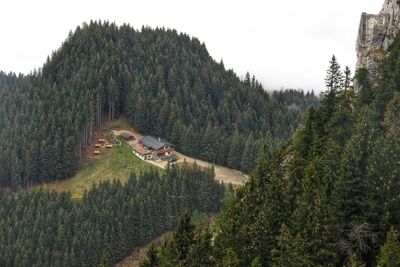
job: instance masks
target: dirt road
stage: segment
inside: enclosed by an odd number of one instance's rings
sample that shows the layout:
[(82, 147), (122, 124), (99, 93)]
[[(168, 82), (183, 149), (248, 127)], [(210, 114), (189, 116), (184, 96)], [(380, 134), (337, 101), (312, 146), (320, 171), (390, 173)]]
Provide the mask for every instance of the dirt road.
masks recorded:
[(141, 261), (145, 259), (147, 252), (149, 249), (151, 245), (151, 243), (153, 243), (157, 246), (161, 245), (169, 234), (172, 232), (168, 232), (156, 238), (151, 242), (148, 244), (144, 246), (135, 248), (130, 255), (120, 262), (114, 265), (114, 267), (138, 267)]
[[(178, 159), (176, 163), (184, 163), (185, 161), (190, 164), (194, 164), (195, 162), (198, 166), (205, 167), (214, 167), (215, 171), (215, 179), (223, 182), (227, 184), (231, 183), (233, 185), (243, 185), (249, 180), (249, 176), (237, 170), (231, 169), (204, 161), (192, 158), (184, 155), (176, 151), (174, 152)], [(114, 135), (119, 135), (123, 133), (128, 133), (134, 136), (136, 140), (129, 142), (130, 145), (135, 145), (143, 136), (134, 130), (118, 129), (113, 130)], [(160, 160), (156, 161), (152, 160), (148, 160), (147, 162), (154, 165), (164, 169), (167, 167), (167, 161), (162, 161)]]

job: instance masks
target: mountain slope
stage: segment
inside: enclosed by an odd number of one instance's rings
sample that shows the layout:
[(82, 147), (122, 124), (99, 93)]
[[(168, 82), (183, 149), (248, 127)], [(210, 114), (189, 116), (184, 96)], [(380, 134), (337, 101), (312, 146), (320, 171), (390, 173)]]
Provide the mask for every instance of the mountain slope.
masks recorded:
[[(177, 231), (160, 249), (149, 252), (147, 263), (151, 260), (161, 262), (160, 266), (167, 266), (171, 262), (177, 265), (190, 261), (194, 267), (206, 258), (212, 261), (209, 266), (399, 266), (400, 239), (396, 229), (400, 229), (400, 60), (400, 38), (391, 46), (390, 52), (380, 68), (379, 80), (372, 82), (367, 69), (360, 69), (357, 74), (360, 91), (356, 93), (350, 87), (332, 86), (324, 93), (320, 108), (310, 110), (303, 125), (288, 145), (265, 157), (261, 160), (250, 181), (242, 188), (238, 190), (234, 199), (223, 208), (212, 231), (202, 228), (195, 232), (188, 227), (178, 226)], [(327, 85), (333, 85), (330, 81), (339, 79), (338, 64), (332, 59), (328, 74)], [(191, 236), (184, 250), (180, 249), (183, 236)], [(190, 251), (179, 258), (183, 251)]]
[(289, 139), (300, 120), (300, 112), (289, 109), (269, 96), (255, 79), (247, 75), (243, 82), (230, 70), (226, 71), (222, 63), (216, 63), (209, 55), (204, 45), (195, 38), (170, 30), (142, 28), (139, 32), (127, 25), (118, 27), (114, 24), (97, 22), (92, 22), (79, 27), (70, 34), (62, 46), (47, 60), (42, 69), (24, 77), (3, 76), (0, 91), (0, 114), (0, 185), (16, 187), (70, 177), (76, 171), (81, 151), (86, 148), (94, 129), (106, 121), (125, 113), (136, 128), (143, 133), (161, 136), (173, 142), (183, 153), (205, 160), (249, 172), (255, 165), (255, 159), (266, 147), (278, 147)]
[[(11, 193), (0, 189), (0, 266), (17, 267), (44, 266), (111, 266), (125, 258), (136, 246), (142, 246), (163, 233), (172, 229), (176, 226), (180, 216), (186, 210), (202, 213), (217, 213), (221, 206), (221, 201), (226, 191), (224, 186), (214, 180), (214, 174), (212, 169), (203, 169), (196, 166), (183, 166), (179, 168), (173, 166), (161, 174), (155, 170), (146, 171), (142, 173), (137, 178), (134, 172), (124, 185), (115, 180), (102, 182), (86, 191), (80, 201), (73, 201), (70, 194), (35, 190), (31, 192), (22, 191)], [(101, 265), (103, 258), (107, 261), (107, 265)]]

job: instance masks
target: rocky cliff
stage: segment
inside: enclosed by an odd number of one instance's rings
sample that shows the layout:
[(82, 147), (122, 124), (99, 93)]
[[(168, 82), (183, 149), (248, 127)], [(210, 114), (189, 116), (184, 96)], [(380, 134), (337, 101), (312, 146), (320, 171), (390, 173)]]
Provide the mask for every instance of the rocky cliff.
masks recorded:
[(382, 8), (379, 14), (375, 15), (363, 13), (361, 18), (357, 42), (357, 68), (367, 68), (373, 77), (377, 75), (377, 71), (379, 64), (385, 57), (390, 46), (393, 42), (395, 38), (400, 31), (400, 0), (385, 0)]

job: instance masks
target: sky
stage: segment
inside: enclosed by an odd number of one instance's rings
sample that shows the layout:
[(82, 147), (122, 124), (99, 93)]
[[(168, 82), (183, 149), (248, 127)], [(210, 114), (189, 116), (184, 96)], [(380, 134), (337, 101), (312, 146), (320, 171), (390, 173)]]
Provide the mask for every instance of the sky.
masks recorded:
[(240, 78), (248, 72), (256, 77), (267, 90), (286, 88), (320, 91), (324, 90), (324, 77), (331, 57), (334, 53), (342, 67), (348, 65), (353, 71), (356, 63), (355, 46), (361, 13), (379, 13), (384, 0), (273, 0), (204, 0), (200, 1), (184, 0), (64, 0), (8, 1), (2, 0), (0, 12), (0, 69), (6, 72), (27, 73), (42, 66), (49, 54), (60, 47), (70, 31), (90, 20), (107, 20), (119, 24), (128, 23), (137, 30), (143, 26), (173, 28), (180, 32), (184, 32), (204, 42), (211, 56), (218, 62), (222, 59), (226, 68), (233, 69)]

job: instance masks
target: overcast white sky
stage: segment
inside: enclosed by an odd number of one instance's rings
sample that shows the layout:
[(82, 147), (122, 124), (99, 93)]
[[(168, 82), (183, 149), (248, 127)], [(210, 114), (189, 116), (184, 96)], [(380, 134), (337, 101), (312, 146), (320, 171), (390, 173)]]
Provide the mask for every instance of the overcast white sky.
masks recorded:
[(0, 23), (0, 70), (28, 73), (35, 68), (41, 67), (48, 55), (59, 47), (69, 32), (85, 21), (100, 19), (114, 21), (118, 24), (128, 23), (138, 30), (143, 25), (173, 28), (198, 38), (205, 43), (212, 57), (218, 61), (223, 60), (227, 68), (232, 68), (241, 77), (248, 71), (259, 79), (266, 89), (292, 88), (313, 89), (317, 91), (323, 90), (325, 73), (330, 58), (334, 53), (342, 66), (349, 65), (353, 71), (356, 62), (355, 45), (361, 12), (378, 13), (384, 0), (273, 0), (204, 0), (200, 1), (180, 0), (80, 0), (25, 1), (17, 0), (3, 1), (1, 2)]

